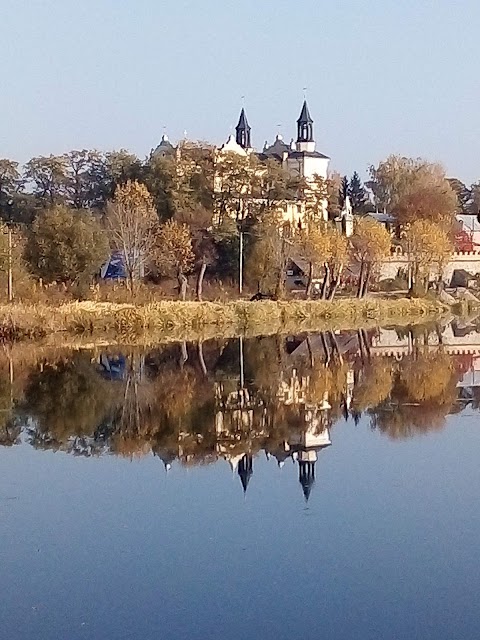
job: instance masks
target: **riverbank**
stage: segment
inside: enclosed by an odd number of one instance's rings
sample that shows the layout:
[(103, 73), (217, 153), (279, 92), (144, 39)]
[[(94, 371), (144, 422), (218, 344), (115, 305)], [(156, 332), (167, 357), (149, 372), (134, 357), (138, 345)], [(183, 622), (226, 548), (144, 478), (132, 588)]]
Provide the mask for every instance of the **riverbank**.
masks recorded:
[[(24, 304), (0, 305), (0, 337), (5, 341), (15, 341), (25, 339), (39, 339), (58, 334), (91, 336), (100, 339), (104, 337), (122, 339), (142, 336), (149, 340), (164, 341), (174, 339), (191, 340), (239, 335), (266, 335), (274, 333), (296, 333), (304, 331), (314, 331), (358, 328), (374, 324), (394, 324), (401, 325), (438, 320), (452, 312), (460, 311), (434, 300), (420, 299), (387, 299), (374, 298), (365, 300), (349, 299), (339, 299), (332, 302), (324, 301), (264, 301), (252, 302), (239, 300), (225, 303), (165, 301), (142, 305), (87, 302), (68, 303), (56, 306), (45, 304)], [(470, 310), (464, 305), (463, 312)]]

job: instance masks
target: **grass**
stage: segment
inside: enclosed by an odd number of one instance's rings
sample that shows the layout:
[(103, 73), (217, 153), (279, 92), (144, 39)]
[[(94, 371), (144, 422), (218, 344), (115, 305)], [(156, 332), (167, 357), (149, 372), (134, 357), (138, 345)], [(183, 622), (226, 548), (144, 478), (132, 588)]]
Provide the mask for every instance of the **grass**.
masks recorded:
[(41, 303), (27, 304), (0, 305), (0, 339), (11, 341), (29, 338), (35, 339), (59, 334), (91, 336), (100, 339), (106, 337), (128, 340), (142, 336), (151, 340), (163, 341), (171, 339), (202, 339), (214, 337), (227, 337), (241, 334), (250, 335), (262, 335), (333, 329), (350, 329), (372, 324), (406, 324), (416, 322), (423, 322), (441, 317), (450, 311), (448, 307), (434, 300), (416, 299), (383, 299), (375, 298), (362, 300), (352, 299), (339, 299), (333, 302), (321, 301), (233, 301), (224, 303), (167, 301), (153, 302), (139, 305), (103, 302), (71, 302), (55, 306)]

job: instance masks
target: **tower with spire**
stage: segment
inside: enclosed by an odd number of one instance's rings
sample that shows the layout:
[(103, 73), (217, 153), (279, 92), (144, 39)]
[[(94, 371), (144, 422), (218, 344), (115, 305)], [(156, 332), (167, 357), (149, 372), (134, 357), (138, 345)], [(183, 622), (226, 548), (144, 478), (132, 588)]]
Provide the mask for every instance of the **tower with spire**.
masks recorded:
[(242, 108), (237, 126), (236, 127), (236, 141), (239, 146), (246, 150), (251, 148), (251, 128), (248, 122), (244, 107)]
[(304, 101), (300, 115), (297, 121), (297, 135), (296, 150), (299, 152), (315, 152), (315, 145), (313, 131), (313, 119), (311, 118), (306, 99)]

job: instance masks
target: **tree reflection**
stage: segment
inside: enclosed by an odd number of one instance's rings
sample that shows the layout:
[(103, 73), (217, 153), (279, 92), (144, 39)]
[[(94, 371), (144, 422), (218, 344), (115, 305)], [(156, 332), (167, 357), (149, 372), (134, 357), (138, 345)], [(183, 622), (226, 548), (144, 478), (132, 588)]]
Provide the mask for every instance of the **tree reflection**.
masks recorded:
[(470, 387), (467, 378), (474, 365), (472, 354), (450, 356), (435, 327), (402, 332), (362, 331), (298, 335), (287, 340), (280, 336), (160, 346), (147, 351), (140, 349), (120, 351), (82, 351), (25, 358), (25, 351), (0, 351), (0, 444), (11, 447), (24, 437), (33, 447), (60, 450), (82, 456), (109, 454), (130, 457), (155, 454), (169, 469), (175, 460), (187, 465), (202, 464), (225, 458), (242, 479), (251, 478), (250, 460), (262, 449), (282, 466), (288, 458), (302, 466), (304, 493), (308, 495), (314, 479), (318, 451), (330, 443), (330, 430), (340, 421), (352, 418), (357, 424), (363, 414), (372, 428), (396, 440), (442, 428), (448, 415), (468, 405), (478, 409), (480, 394), (477, 387)]

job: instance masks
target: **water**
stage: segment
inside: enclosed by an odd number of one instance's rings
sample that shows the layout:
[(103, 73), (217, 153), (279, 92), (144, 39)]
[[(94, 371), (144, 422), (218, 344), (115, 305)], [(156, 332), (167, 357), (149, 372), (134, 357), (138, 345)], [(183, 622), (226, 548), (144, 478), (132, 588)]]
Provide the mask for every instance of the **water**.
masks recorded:
[(0, 355), (0, 467), (3, 473), (0, 488), (0, 628), (7, 639), (78, 639), (229, 638), (444, 639), (478, 637), (480, 497), (479, 430), (480, 337), (474, 323), (457, 323), (444, 329), (391, 330), (209, 342), (199, 345), (171, 345), (150, 349), (64, 350), (18, 346)]

